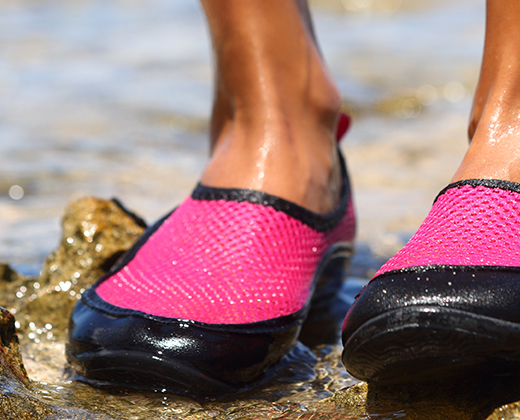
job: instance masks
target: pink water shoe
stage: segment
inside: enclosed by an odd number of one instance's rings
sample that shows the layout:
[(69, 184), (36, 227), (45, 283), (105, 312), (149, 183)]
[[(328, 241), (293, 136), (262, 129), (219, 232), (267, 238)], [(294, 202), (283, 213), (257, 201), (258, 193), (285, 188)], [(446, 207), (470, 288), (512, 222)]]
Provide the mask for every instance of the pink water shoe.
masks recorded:
[(342, 159), (343, 187), (340, 203), (333, 212), (326, 215), (317, 214), (288, 201), (259, 191), (216, 188), (199, 185), (188, 199), (144, 234), (119, 264), (85, 292), (71, 314), (67, 360), (84, 379), (96, 384), (115, 384), (167, 390), (178, 393), (200, 396), (221, 396), (235, 393), (267, 378), (269, 373), (294, 345), (311, 306), (341, 284), (352, 252), (355, 224), (350, 188), (344, 163)]
[(479, 373), (504, 374), (516, 371), (520, 362), (520, 183), (486, 179), (461, 181), (450, 185), (439, 194), (428, 216), (408, 244), (382, 267), (359, 295), (347, 314), (343, 329), (343, 361), (347, 369), (353, 376), (366, 381), (393, 383), (435, 379), (455, 376), (479, 368)]

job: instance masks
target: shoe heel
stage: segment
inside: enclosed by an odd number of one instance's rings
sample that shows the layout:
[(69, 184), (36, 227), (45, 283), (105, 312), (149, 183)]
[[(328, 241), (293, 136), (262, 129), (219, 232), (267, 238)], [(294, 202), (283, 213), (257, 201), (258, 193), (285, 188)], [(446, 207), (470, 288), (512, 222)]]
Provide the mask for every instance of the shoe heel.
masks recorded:
[(342, 299), (341, 292), (342, 285), (347, 276), (349, 267), (354, 250), (351, 244), (340, 243), (334, 245), (322, 259), (315, 278), (315, 289), (307, 317), (302, 326), (298, 340), (307, 346), (312, 347), (322, 344), (335, 344), (339, 342), (341, 324), (350, 304)]

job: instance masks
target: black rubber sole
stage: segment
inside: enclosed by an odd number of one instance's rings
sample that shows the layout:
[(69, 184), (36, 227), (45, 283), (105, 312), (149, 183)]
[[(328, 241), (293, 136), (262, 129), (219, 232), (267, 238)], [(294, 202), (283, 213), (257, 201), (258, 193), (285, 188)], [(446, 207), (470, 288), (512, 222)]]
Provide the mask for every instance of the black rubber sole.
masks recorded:
[(364, 323), (352, 334), (344, 344), (343, 361), (348, 372), (361, 380), (386, 384), (436, 380), (464, 375), (478, 367), (483, 373), (504, 375), (520, 369), (520, 324), (450, 308), (423, 306), (409, 306), (386, 312)]
[[(167, 360), (141, 352), (129, 351), (120, 351), (101, 355), (97, 352), (84, 353), (81, 357), (82, 362), (89, 367), (89, 374), (92, 378), (79, 375), (77, 379), (99, 386), (126, 386), (131, 387), (138, 383), (143, 383), (142, 378), (146, 378), (147, 389), (155, 391), (167, 389), (185, 390), (187, 394), (194, 393), (195, 389), (193, 384), (194, 378), (203, 378), (204, 388), (204, 393), (208, 395), (225, 392), (231, 393), (235, 390), (226, 384), (204, 375), (197, 369), (171, 360)], [(162, 370), (150, 368), (153, 364), (161, 364)], [(167, 372), (176, 372), (175, 377), (170, 376)], [(99, 359), (103, 357), (103, 362), (99, 365)]]
[(83, 366), (87, 366), (87, 376), (77, 372), (73, 379), (98, 387), (115, 388), (130, 388), (155, 392), (164, 392), (187, 396), (200, 399), (214, 399), (229, 398), (259, 386), (271, 379), (281, 369), (287, 365), (283, 359), (275, 366), (266, 370), (258, 380), (236, 387), (207, 375), (195, 367), (183, 362), (159, 357), (148, 353), (132, 351), (114, 351), (109, 354), (100, 354), (96, 351), (81, 354), (80, 362)]

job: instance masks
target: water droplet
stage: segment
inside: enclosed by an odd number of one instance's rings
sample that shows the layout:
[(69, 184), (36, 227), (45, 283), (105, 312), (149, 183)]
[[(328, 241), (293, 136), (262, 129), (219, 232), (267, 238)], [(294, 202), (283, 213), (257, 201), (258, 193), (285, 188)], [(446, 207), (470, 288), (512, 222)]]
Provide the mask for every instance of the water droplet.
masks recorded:
[(449, 83), (445, 87), (443, 92), (446, 99), (452, 103), (456, 103), (461, 101), (465, 98), (466, 94), (466, 89), (460, 82), (454, 81)]
[(61, 282), (59, 283), (59, 287), (60, 287), (62, 291), (67, 292), (70, 288), (72, 284), (70, 281), (65, 281), (67, 282)]
[(430, 105), (436, 101), (438, 96), (437, 94), (437, 90), (432, 86), (428, 84), (426, 84), (421, 86), (417, 89), (416, 94), (417, 99), (421, 104), (426, 105)]
[(21, 186), (17, 185), (14, 185), (10, 187), (8, 193), (11, 199), (15, 200), (19, 200), (22, 199), (25, 193), (23, 188)]

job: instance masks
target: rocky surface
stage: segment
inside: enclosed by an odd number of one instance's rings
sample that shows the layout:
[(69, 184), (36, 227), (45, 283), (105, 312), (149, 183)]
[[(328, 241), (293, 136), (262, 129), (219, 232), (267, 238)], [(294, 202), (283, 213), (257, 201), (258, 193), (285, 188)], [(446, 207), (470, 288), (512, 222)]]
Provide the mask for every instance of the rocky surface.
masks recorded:
[(127, 250), (144, 231), (145, 225), (142, 220), (126, 210), (117, 201), (109, 201), (92, 198), (84, 198), (73, 203), (66, 209), (62, 223), (63, 234), (58, 249), (50, 254), (45, 260), (39, 278), (27, 278), (17, 273), (6, 264), (0, 264), (0, 305), (10, 309), (0, 309), (0, 414), (2, 419), (89, 418), (90, 414), (82, 410), (74, 411), (56, 407), (44, 401), (34, 393), (21, 358), (18, 337), (15, 330), (15, 314), (19, 333), (26, 338), (26, 345), (39, 344), (40, 340), (31, 338), (53, 331), (51, 338), (64, 341), (69, 314), (82, 291), (96, 280)]
[[(486, 420), (513, 419), (520, 418), (520, 377), (513, 376), (488, 377), (477, 371), (462, 382), (445, 381), (431, 384), (416, 384), (387, 387), (358, 383), (318, 402), (306, 399), (300, 381), (310, 381), (296, 375), (305, 367), (301, 361), (291, 364), (285, 375), (293, 374), (291, 390), (284, 389), (280, 378), (266, 389), (254, 391), (234, 401), (220, 402), (200, 402), (173, 396), (158, 396), (152, 393), (132, 393), (125, 391), (99, 390), (70, 381), (51, 389), (48, 385), (30, 380), (23, 365), (18, 338), (15, 329), (15, 319), (21, 339), (22, 352), (34, 353), (35, 349), (44, 348), (61, 361), (64, 341), (68, 315), (81, 292), (105, 272), (144, 231), (145, 226), (141, 219), (125, 210), (118, 202), (86, 198), (73, 203), (66, 211), (63, 220), (63, 235), (57, 250), (49, 255), (38, 278), (24, 278), (5, 264), (0, 264), (0, 281), (1, 303), (10, 310), (0, 309), (0, 418), (5, 419), (107, 419), (122, 418), (147, 419), (256, 419), (260, 418), (285, 419), (355, 419), (384, 418)], [(334, 371), (340, 369), (339, 350), (315, 352), (317, 359), (312, 387), (325, 389), (334, 382)], [(45, 359), (31, 356), (33, 364)]]
[(50, 254), (45, 260), (39, 278), (26, 278), (16, 273), (6, 265), (0, 266), (0, 278), (4, 280), (0, 284), (1, 304), (17, 316), (20, 330), (25, 332), (32, 321), (32, 329), (43, 328), (47, 325), (52, 325), (54, 331), (60, 332), (66, 329), (68, 321), (68, 315), (83, 290), (99, 278), (135, 241), (144, 231), (145, 223), (139, 218), (126, 210), (116, 201), (108, 201), (89, 197), (74, 202), (66, 209), (62, 222), (62, 236), (58, 249)]
[(19, 342), (15, 327), (15, 318), (10, 312), (0, 307), (0, 364), (3, 378), (13, 379), (27, 385), (29, 381), (25, 368), (23, 364), (19, 346)]

